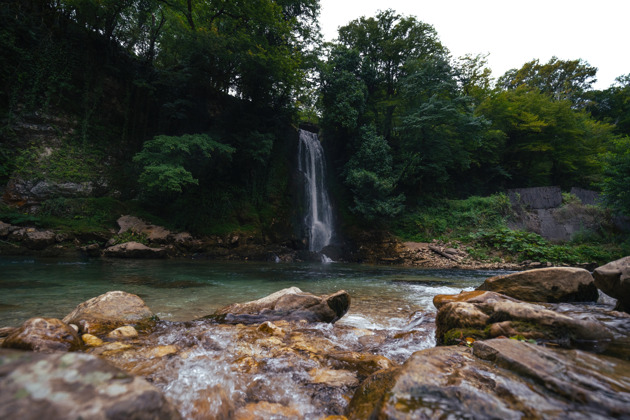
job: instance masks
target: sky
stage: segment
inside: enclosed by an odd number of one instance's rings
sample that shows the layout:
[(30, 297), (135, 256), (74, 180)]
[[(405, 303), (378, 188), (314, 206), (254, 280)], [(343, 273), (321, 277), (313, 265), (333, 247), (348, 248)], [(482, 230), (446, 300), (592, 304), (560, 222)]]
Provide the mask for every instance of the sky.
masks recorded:
[(337, 36), (337, 28), (361, 16), (374, 16), (378, 10), (392, 9), (403, 15), (414, 16), (419, 20), (434, 26), (443, 45), (447, 47), (455, 58), (468, 54), (489, 54), (487, 61), (493, 77), (497, 78), (510, 69), (522, 67), (525, 63), (537, 58), (544, 64), (554, 56), (562, 60), (582, 59), (598, 69), (597, 80), (593, 87), (597, 89), (607, 89), (620, 75), (630, 74), (630, 0), (466, 0), (320, 0), (321, 8), (320, 23), (325, 40), (329, 41)]

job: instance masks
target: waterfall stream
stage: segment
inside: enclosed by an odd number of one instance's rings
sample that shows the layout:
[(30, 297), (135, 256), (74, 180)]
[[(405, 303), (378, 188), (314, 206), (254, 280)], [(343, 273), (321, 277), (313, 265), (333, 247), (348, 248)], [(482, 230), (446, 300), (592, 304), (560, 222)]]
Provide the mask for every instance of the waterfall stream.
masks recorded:
[(333, 234), (332, 211), (325, 183), (325, 163), (322, 145), (319, 140), (317, 134), (304, 130), (299, 130), (298, 169), (304, 176), (304, 192), (306, 203), (304, 222), (307, 231), (309, 250), (319, 252), (326, 246), (330, 244)]

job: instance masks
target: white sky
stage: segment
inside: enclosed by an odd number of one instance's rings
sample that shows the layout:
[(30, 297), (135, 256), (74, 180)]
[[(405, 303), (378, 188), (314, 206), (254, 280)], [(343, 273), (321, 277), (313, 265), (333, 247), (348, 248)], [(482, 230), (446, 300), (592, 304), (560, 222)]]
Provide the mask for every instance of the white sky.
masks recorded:
[(510, 69), (520, 67), (527, 62), (537, 58), (544, 64), (554, 55), (563, 60), (583, 59), (598, 69), (595, 89), (607, 89), (616, 77), (630, 73), (630, 0), (439, 0), (320, 0), (321, 8), (320, 23), (325, 39), (329, 41), (337, 36), (337, 28), (361, 16), (374, 16), (378, 10), (392, 9), (403, 15), (413, 15), (419, 20), (434, 26), (443, 45), (449, 49), (454, 58), (469, 54), (489, 53), (488, 65), (492, 70), (492, 77), (497, 78)]

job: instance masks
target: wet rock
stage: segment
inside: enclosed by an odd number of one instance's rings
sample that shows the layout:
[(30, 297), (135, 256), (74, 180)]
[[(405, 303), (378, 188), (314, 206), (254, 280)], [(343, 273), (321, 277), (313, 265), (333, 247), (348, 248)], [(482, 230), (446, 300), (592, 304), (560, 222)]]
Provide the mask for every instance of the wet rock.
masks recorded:
[(107, 334), (107, 337), (113, 339), (129, 339), (138, 337), (138, 331), (132, 326), (122, 326), (114, 330)]
[(74, 353), (37, 354), (2, 350), (0, 354), (0, 418), (27, 420), (55, 420), (84, 418), (97, 420), (116, 419), (176, 420), (181, 418), (176, 410), (157, 389), (144, 380), (130, 375), (93, 356)]
[(12, 232), (9, 237), (10, 240), (20, 242), (25, 247), (31, 250), (41, 250), (56, 243), (55, 233), (51, 231), (40, 231), (34, 228), (22, 228)]
[(630, 255), (621, 259), (609, 263), (594, 270), (593, 275), (595, 282), (595, 286), (604, 293), (616, 299), (617, 303), (616, 310), (622, 311), (630, 313)]
[(153, 326), (157, 318), (151, 311), (141, 298), (135, 295), (121, 291), (112, 291), (89, 300), (80, 304), (69, 314), (62, 321), (78, 325), (82, 333), (88, 333), (96, 335), (105, 334), (119, 327), (127, 325), (134, 325), (140, 328), (145, 328)]
[(105, 343), (101, 339), (91, 334), (83, 334), (81, 337), (82, 341), (84, 342), (86, 346), (91, 347), (98, 347), (103, 345)]
[(262, 402), (250, 403), (235, 412), (234, 416), (234, 420), (247, 420), (270, 419), (295, 419), (303, 417), (298, 408), (275, 403), (271, 403), (264, 401), (260, 401)]
[(140, 243), (132, 241), (108, 247), (103, 252), (103, 256), (111, 258), (127, 258), (150, 259), (159, 259), (167, 257), (167, 250), (164, 248), (152, 248)]
[(81, 251), (87, 255), (88, 256), (92, 257), (96, 257), (101, 256), (102, 252), (100, 247), (99, 244), (93, 243), (95, 244), (91, 244), (81, 247)]
[(347, 370), (339, 369), (340, 370), (330, 369), (314, 369), (309, 372), (312, 382), (318, 384), (324, 384), (331, 387), (340, 387), (347, 386), (352, 387), (357, 386), (359, 382), (355, 374)]
[(397, 364), (384, 356), (365, 353), (351, 352), (337, 352), (328, 354), (328, 361), (331, 366), (337, 369), (346, 369), (353, 372), (356, 372), (356, 376), (361, 380), (380, 370), (393, 368), (397, 366)]
[(567, 347), (579, 345), (588, 342), (609, 342), (612, 338), (612, 334), (605, 325), (594, 319), (578, 319), (547, 309), (543, 306), (516, 300), (493, 292), (475, 291), (447, 297), (439, 295), (434, 298), (434, 302), (439, 309), (436, 318), (436, 339), (438, 344), (458, 344), (468, 337), (478, 340), (502, 336), (519, 336), (523, 338), (549, 341)]
[(129, 231), (137, 234), (144, 235), (150, 241), (156, 243), (166, 243), (171, 239), (172, 233), (163, 227), (150, 224), (137, 217), (126, 215), (121, 217), (116, 221), (120, 228), (118, 233), (119, 235)]
[(473, 350), (463, 347), (438, 347), (417, 352), (400, 368), (378, 372), (363, 383), (355, 393), (347, 412), (348, 419), (378, 418), (383, 419), (450, 418), (498, 418), (502, 419), (539, 418), (563, 418), (569, 414), (575, 419), (616, 418), (630, 412), (630, 363), (620, 360), (578, 351), (554, 350), (506, 338), (473, 343)]
[(261, 323), (266, 321), (285, 320), (297, 321), (304, 320), (311, 322), (323, 322), (334, 323), (348, 311), (351, 299), (348, 293), (343, 290), (330, 295), (317, 296), (303, 292), (298, 287), (291, 287), (255, 301), (230, 305), (215, 312), (212, 318), (221, 322), (251, 324)]
[(18, 328), (6, 337), (0, 347), (48, 353), (58, 351), (75, 351), (81, 348), (82, 342), (75, 330), (65, 323), (58, 319), (50, 318), (31, 318), (23, 323), (21, 327)]
[(563, 302), (596, 302), (599, 296), (591, 275), (586, 269), (563, 267), (552, 267), (525, 271), (492, 277), (486, 280), (476, 290), (494, 291), (520, 300), (532, 302), (548, 302), (552, 303)]
[(11, 225), (0, 221), (0, 238), (6, 238), (9, 234), (11, 230), (9, 229), (13, 226)]

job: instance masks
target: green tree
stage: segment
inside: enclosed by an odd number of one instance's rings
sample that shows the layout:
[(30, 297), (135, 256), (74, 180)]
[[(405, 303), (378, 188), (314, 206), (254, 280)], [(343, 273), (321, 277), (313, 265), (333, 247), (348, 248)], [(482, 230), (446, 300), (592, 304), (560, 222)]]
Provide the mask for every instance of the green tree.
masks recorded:
[(619, 139), (615, 142), (613, 150), (604, 156), (604, 177), (601, 184), (604, 199), (607, 204), (612, 208), (629, 217), (630, 214), (630, 137), (624, 137)]
[(170, 195), (183, 192), (183, 189), (191, 184), (198, 185), (198, 177), (204, 167), (210, 163), (210, 159), (215, 152), (222, 155), (227, 156), (234, 152), (233, 148), (216, 141), (206, 134), (189, 134), (180, 136), (170, 136), (160, 135), (145, 143), (141, 151), (134, 156), (133, 160), (141, 165), (142, 169), (138, 182), (147, 193), (158, 195)]
[(588, 187), (591, 183), (596, 181), (600, 172), (597, 156), (605, 151), (612, 138), (612, 126), (597, 122), (584, 111), (574, 109), (573, 104), (569, 100), (559, 101), (555, 100), (550, 96), (524, 85), (515, 89), (499, 92), (482, 103), (479, 107), (479, 112), (492, 122), (492, 129), (504, 137), (505, 141), (501, 154), (503, 166), (511, 179), (508, 185), (517, 187), (532, 186), (557, 185), (567, 188), (577, 185)]
[(504, 89), (512, 89), (522, 86), (528, 86), (551, 96), (556, 100), (569, 100), (575, 105), (581, 107), (586, 106), (585, 94), (596, 80), (597, 69), (581, 59), (575, 60), (561, 60), (553, 56), (548, 63), (542, 64), (536, 59), (524, 64), (520, 69), (512, 69), (498, 79), (497, 85)]
[(455, 71), (444, 58), (436, 58), (432, 60), (420, 60), (407, 62), (407, 75), (400, 83), (400, 92), (402, 109), (398, 128), (403, 181), (418, 194), (431, 191), (438, 191), (448, 185), (452, 173), (461, 173), (469, 168), (476, 150), (480, 148), (484, 139), (482, 135), (487, 123), (483, 118), (474, 116), (470, 97), (463, 95), (458, 87)]
[(589, 106), (588, 110), (592, 113), (595, 118), (613, 124), (617, 133), (625, 135), (630, 135), (630, 73), (617, 78), (614, 84), (609, 88), (603, 91), (597, 91), (591, 92)]
[(345, 183), (351, 191), (354, 205), (350, 208), (352, 212), (359, 214), (366, 220), (371, 221), (380, 218), (390, 218), (400, 213), (403, 209), (404, 195), (395, 193), (396, 179), (393, 173), (393, 161), (390, 147), (382, 136), (378, 135), (372, 127), (363, 127), (360, 131), (361, 144), (358, 150), (351, 158), (346, 165), (344, 173)]

